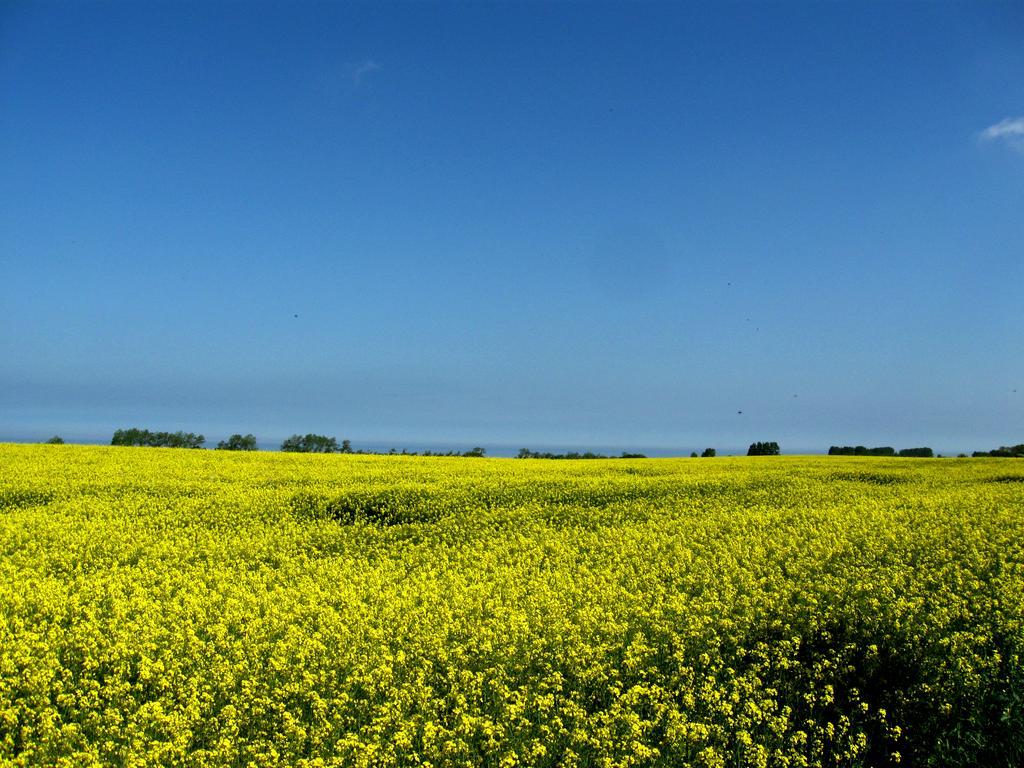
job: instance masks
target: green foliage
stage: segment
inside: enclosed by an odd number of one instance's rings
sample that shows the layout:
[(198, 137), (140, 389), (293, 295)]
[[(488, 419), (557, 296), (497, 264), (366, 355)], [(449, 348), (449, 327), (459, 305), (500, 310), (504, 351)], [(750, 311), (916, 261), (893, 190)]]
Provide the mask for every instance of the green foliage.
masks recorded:
[(1024, 458), (1024, 444), (1019, 444), (1014, 446), (1005, 446), (985, 452), (974, 452), (972, 456), (977, 457), (1010, 458)]
[(55, 435), (47, 440), (46, 444), (56, 445), (63, 444), (66, 442), (59, 435)]
[(780, 449), (777, 442), (755, 442), (749, 446), (747, 456), (775, 456), (780, 455)]
[(319, 453), (335, 453), (341, 450), (336, 438), (311, 433), (303, 436), (295, 434), (283, 441), (280, 450), (284, 452)]
[(716, 457), (716, 448), (709, 448), (704, 449), (701, 455), (702, 458)]
[[(897, 452), (891, 447), (885, 447), (867, 448), (863, 446), (831, 446), (827, 455), (852, 456), (876, 456), (923, 457), (930, 458), (934, 456), (933, 450), (927, 447), (902, 449)], [(974, 454), (977, 456), (982, 454)]]
[(559, 454), (548, 452), (536, 452), (526, 448), (521, 448), (515, 458), (524, 459), (541, 459), (574, 460), (587, 459), (585, 460), (618, 458), (625, 459), (642, 459), (647, 457), (644, 454), (627, 452), (623, 451), (619, 457), (613, 457), (588, 451), (583, 453), (575, 452), (570, 452)]
[(129, 429), (119, 429), (113, 434), (111, 446), (185, 448), (196, 449), (201, 448), (205, 442), (204, 436), (180, 431), (172, 433), (168, 432), (153, 432), (136, 428)]
[(126, 449), (0, 445), (0, 766), (108, 766), (632, 766), (771, 767), (1012, 766), (1024, 764), (1024, 477), (1002, 458), (920, 463), (874, 457), (559, 462), (282, 455), (278, 453), (167, 452)]
[(828, 455), (865, 456), (896, 456), (896, 450), (891, 447), (881, 447), (867, 448), (864, 446), (831, 446), (828, 451)]
[(255, 436), (251, 434), (242, 435), (240, 434), (233, 434), (225, 441), (220, 441), (217, 446), (217, 450), (252, 451), (257, 450), (257, 442)]
[(932, 449), (928, 447), (901, 449), (898, 453), (898, 457), (913, 457), (930, 458), (934, 457), (934, 453)]

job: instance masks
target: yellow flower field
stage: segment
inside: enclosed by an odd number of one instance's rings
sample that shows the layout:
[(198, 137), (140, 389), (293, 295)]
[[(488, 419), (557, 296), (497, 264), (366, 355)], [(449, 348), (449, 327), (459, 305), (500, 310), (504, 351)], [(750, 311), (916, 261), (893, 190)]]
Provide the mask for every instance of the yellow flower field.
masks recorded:
[(317, 455), (0, 444), (0, 764), (16, 766), (750, 766), (1021, 765), (1024, 753), (1024, 462), (1011, 459), (952, 460), (810, 457), (566, 461)]

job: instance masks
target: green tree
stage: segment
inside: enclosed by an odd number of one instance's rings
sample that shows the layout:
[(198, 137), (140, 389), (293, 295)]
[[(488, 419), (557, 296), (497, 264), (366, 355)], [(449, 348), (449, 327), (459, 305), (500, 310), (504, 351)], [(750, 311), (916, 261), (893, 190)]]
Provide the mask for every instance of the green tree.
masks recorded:
[(255, 437), (251, 434), (242, 435), (240, 434), (233, 434), (225, 441), (218, 442), (217, 449), (220, 450), (248, 451), (253, 451), (257, 450), (257, 442)]
[(898, 453), (898, 456), (903, 457), (911, 457), (932, 458), (934, 454), (933, 450), (929, 447), (922, 447), (918, 448), (901, 449)]
[(296, 434), (283, 441), (280, 451), (285, 452), (337, 453), (341, 450), (336, 438), (310, 433), (303, 436)]
[(712, 457), (716, 457), (716, 448), (706, 448), (701, 455), (702, 457), (707, 458)]
[(111, 445), (120, 446), (162, 447), (199, 449), (205, 442), (205, 438), (202, 434), (188, 433), (181, 431), (172, 433), (168, 432), (156, 432), (135, 428), (116, 430), (111, 441)]
[(1024, 443), (1012, 446), (1004, 446), (985, 452), (974, 452), (973, 456), (982, 456), (1006, 458), (1019, 458), (1024, 457)]
[(777, 442), (756, 442), (750, 445), (747, 456), (771, 456), (780, 455), (780, 449)]
[(57, 434), (46, 441), (46, 444), (64, 444), (64, 439)]

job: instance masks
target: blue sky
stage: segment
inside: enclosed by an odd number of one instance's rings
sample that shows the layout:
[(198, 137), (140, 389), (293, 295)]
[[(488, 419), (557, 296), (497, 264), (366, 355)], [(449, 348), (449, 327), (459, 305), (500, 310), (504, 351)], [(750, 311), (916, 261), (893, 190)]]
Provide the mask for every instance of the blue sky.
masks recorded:
[(1024, 11), (1017, 4), (501, 4), (7, 3), (0, 15), (0, 440), (105, 439), (119, 426), (196, 430), (211, 438), (251, 431), (267, 441), (310, 430), (366, 443), (657, 448), (673, 453), (776, 439), (786, 451), (822, 451), (833, 443), (971, 450), (1024, 441)]

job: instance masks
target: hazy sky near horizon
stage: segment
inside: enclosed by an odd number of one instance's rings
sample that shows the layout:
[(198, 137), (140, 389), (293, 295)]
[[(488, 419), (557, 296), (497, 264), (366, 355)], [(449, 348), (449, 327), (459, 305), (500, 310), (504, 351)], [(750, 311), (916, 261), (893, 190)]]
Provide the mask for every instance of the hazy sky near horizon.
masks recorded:
[(445, 4), (6, 2), (0, 13), (0, 440), (103, 436), (127, 426), (278, 437), (309, 430), (360, 440), (678, 447), (682, 450), (777, 439), (785, 450), (823, 450), (832, 443), (981, 449), (1024, 440), (1024, 7), (1019, 4)]

